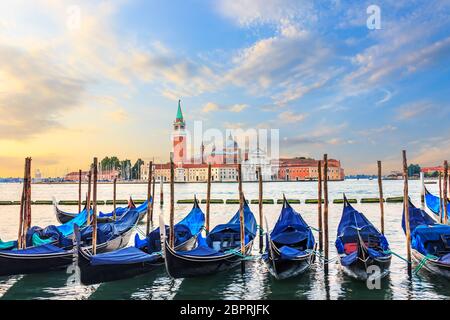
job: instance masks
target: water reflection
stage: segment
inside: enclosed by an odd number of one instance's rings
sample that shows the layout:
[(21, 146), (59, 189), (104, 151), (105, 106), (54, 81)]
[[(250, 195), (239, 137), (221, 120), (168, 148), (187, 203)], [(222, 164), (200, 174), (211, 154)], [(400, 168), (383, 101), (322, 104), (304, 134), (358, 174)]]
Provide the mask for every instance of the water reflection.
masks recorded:
[(96, 288), (79, 285), (67, 285), (67, 282), (69, 275), (65, 270), (45, 273), (30, 274), (22, 276), (20, 280), (16, 281), (2, 297), (4, 299), (56, 299), (60, 300), (81, 299), (85, 299), (91, 295)]

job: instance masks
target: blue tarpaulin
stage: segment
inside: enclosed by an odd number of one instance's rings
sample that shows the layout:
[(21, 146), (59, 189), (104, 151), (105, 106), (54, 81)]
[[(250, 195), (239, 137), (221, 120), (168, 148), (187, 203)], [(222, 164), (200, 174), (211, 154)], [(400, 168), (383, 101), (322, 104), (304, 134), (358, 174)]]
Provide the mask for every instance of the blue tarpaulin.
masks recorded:
[(306, 241), (306, 245), (305, 249), (313, 249), (315, 241), (311, 230), (307, 224), (303, 219), (300, 214), (295, 211), (287, 201), (284, 202), (283, 208), (279, 217), (270, 235), (271, 240), (277, 244), (286, 245), (293, 245), (302, 241)]
[[(423, 210), (420, 209), (415, 207), (410, 201), (409, 204), (409, 214), (410, 232), (412, 233), (416, 227), (421, 226), (431, 226), (437, 224), (437, 222)], [(405, 216), (404, 211), (403, 209), (402, 223), (402, 227), (405, 233), (406, 230), (405, 223)]]
[(91, 257), (91, 265), (96, 266), (101, 265), (124, 264), (129, 264), (149, 262), (155, 262), (162, 257), (158, 254), (148, 254), (137, 248), (133, 247), (127, 247), (122, 249), (121, 249), (110, 252), (98, 254)]
[[(61, 234), (66, 237), (72, 234), (74, 230), (74, 224), (76, 224), (79, 226), (84, 226), (87, 222), (88, 216), (88, 212), (86, 208), (85, 209), (81, 211), (78, 215), (69, 221), (61, 225), (56, 227)], [(92, 216), (92, 209), (90, 213)]]
[[(130, 208), (129, 206), (116, 208), (116, 217), (120, 217), (122, 216), (131, 209), (134, 209), (140, 213), (141, 213), (147, 210), (148, 203), (147, 199), (146, 201), (142, 203), (142, 204), (135, 208)], [(99, 215), (99, 217), (112, 217), (114, 216), (114, 212), (110, 212), (106, 213), (100, 212)]]
[[(433, 213), (439, 217), (441, 216), (439, 216), (441, 213), (443, 217), (444, 216), (444, 212), (443, 208), (444, 208), (443, 198), (441, 202), (441, 200), (439, 197), (432, 194), (425, 188), (425, 201), (427, 206)], [(450, 203), (449, 201), (447, 208), (448, 208), (448, 212), (450, 212)], [(441, 205), (441, 209), (440, 211), (440, 207)]]
[(48, 254), (64, 252), (64, 250), (54, 245), (50, 244), (46, 244), (38, 246), (24, 249), (16, 249), (5, 251), (12, 254), (28, 255), (35, 254)]
[[(439, 257), (438, 260), (443, 263), (450, 263), (449, 251), (450, 245), (450, 226), (437, 223), (432, 217), (428, 215), (425, 211), (415, 207), (410, 201), (409, 204), (409, 215), (411, 235), (411, 247), (426, 256), (430, 255)], [(405, 232), (405, 215), (403, 211), (402, 224), (403, 229)]]
[[(175, 240), (175, 246), (176, 246), (186, 241), (192, 237), (200, 233), (204, 225), (205, 221), (205, 216), (204, 214), (196, 202), (191, 210), (188, 215), (174, 226)], [(135, 240), (135, 247), (140, 248), (148, 247), (147, 248), (148, 253), (151, 253), (161, 251), (160, 231), (159, 227), (149, 233), (145, 239), (140, 239), (136, 233)], [(166, 234), (169, 234), (169, 226), (166, 225)]]
[(345, 199), (344, 202), (344, 206), (342, 215), (337, 232), (337, 238), (335, 243), (338, 253), (341, 254), (341, 264), (347, 266), (355, 262), (358, 256), (357, 250), (353, 252), (346, 252), (345, 247), (346, 244), (355, 244), (362, 240), (369, 245), (371, 241), (376, 241), (377, 251), (372, 248), (367, 248), (370, 256), (374, 258), (389, 255), (389, 253), (384, 253), (389, 250), (389, 245), (387, 240), (383, 234), (360, 212), (353, 208), (349, 202)]
[(307, 254), (305, 251), (299, 250), (298, 249), (287, 246), (283, 246), (280, 248), (281, 258), (282, 259), (287, 260), (291, 260)]
[[(199, 233), (198, 240), (198, 245), (195, 249), (187, 251), (178, 251), (177, 254), (192, 256), (222, 256), (228, 254), (232, 250), (237, 248), (240, 249), (240, 211), (238, 210), (236, 214), (232, 217), (228, 223), (224, 224), (218, 225), (210, 231), (206, 238), (206, 239)], [(246, 201), (244, 201), (244, 207), (245, 241), (246, 245), (250, 241), (254, 239), (257, 229), (257, 225), (256, 220)], [(215, 240), (220, 240), (222, 244), (225, 242), (229, 243), (234, 243), (234, 246), (229, 246), (221, 248), (212, 247)]]

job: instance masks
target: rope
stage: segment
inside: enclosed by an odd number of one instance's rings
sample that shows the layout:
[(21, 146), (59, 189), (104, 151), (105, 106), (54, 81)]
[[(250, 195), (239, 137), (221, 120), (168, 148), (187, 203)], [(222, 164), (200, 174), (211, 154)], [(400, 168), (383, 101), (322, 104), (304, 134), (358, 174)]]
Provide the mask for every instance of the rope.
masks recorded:
[(325, 257), (320, 251), (308, 249), (304, 252), (312, 253), (317, 256), (318, 256), (321, 261), (323, 261), (324, 264), (328, 264), (336, 260), (340, 256), (337, 256), (327, 259)]
[(309, 228), (317, 232), (321, 233), (321, 230), (311, 226), (309, 226)]
[(142, 236), (146, 237), (147, 236), (144, 231), (142, 231), (137, 225), (135, 228), (139, 234), (140, 233)]
[(407, 260), (407, 259), (403, 257), (391, 250), (384, 251), (385, 254), (391, 254), (399, 258), (409, 264), (411, 263), (411, 262)]
[(428, 260), (433, 260), (439, 258), (430, 254), (427, 254), (420, 262), (416, 268), (415, 269), (413, 273), (416, 275), (425, 265)]

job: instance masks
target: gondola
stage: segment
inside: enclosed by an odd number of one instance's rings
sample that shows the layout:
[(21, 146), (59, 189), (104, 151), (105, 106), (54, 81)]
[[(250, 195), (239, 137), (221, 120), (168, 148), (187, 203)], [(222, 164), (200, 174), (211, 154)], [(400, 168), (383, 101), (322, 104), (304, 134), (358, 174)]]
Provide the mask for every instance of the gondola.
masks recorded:
[[(66, 212), (58, 208), (56, 200), (54, 198), (53, 203), (56, 217), (59, 222), (63, 224), (71, 220), (76, 217), (79, 213), (72, 213)], [(131, 209), (136, 208), (135, 204), (131, 197), (130, 198), (126, 207), (120, 207), (116, 208), (116, 217), (121, 217), (125, 213)], [(113, 217), (114, 216), (113, 212), (103, 213), (104, 212), (99, 212), (97, 220), (99, 224), (100, 223), (112, 222), (114, 220)], [(141, 213), (139, 220), (142, 220), (145, 216), (147, 209), (148, 200), (137, 207), (138, 211)], [(87, 209), (85, 204), (85, 207), (82, 212)]]
[(385, 237), (364, 215), (353, 208), (344, 195), (344, 204), (342, 216), (338, 228), (337, 235), (337, 239), (335, 243), (340, 258), (340, 262), (346, 274), (356, 279), (366, 281), (371, 275), (378, 274), (380, 279), (388, 274), (392, 256), (389, 250), (389, 244)]
[(296, 276), (306, 271), (310, 267), (314, 254), (315, 239), (309, 226), (303, 219), (300, 214), (295, 211), (288, 202), (284, 196), (283, 207), (280, 215), (273, 229), (270, 233), (266, 233), (266, 250), (262, 257), (270, 272), (276, 279), (284, 279)]
[[(409, 200), (409, 216), (411, 235), (412, 256), (413, 260), (431, 273), (450, 279), (450, 226), (438, 223), (423, 210), (416, 208)], [(403, 212), (402, 227), (405, 232), (405, 224), (405, 216)]]
[[(241, 246), (240, 227), (240, 212), (238, 210), (228, 223), (218, 225), (209, 232), (205, 238), (200, 234), (198, 238), (198, 246), (191, 250), (183, 251), (171, 248), (167, 240), (164, 243), (164, 253), (166, 270), (172, 278), (186, 278), (207, 275), (231, 269), (239, 265), (242, 259), (240, 250)], [(257, 229), (257, 224), (255, 218), (246, 201), (244, 201), (244, 208), (245, 255), (250, 254)]]
[[(69, 236), (73, 235), (74, 225), (85, 226), (88, 220), (88, 214), (85, 207), (75, 218), (59, 226), (51, 225), (44, 228), (36, 226), (31, 227), (26, 233), (26, 247), (36, 247), (43, 244), (53, 244), (62, 247), (66, 246), (68, 242), (71, 243)], [(4, 242), (0, 242), (0, 250), (10, 250), (17, 249), (17, 240)]]
[[(45, 243), (40, 245), (28, 247), (24, 249), (0, 250), (0, 276), (19, 274), (25, 274), (43, 272), (59, 269), (66, 267), (72, 263), (75, 250), (72, 238), (61, 235), (58, 239), (52, 238), (51, 243)], [(129, 241), (134, 228), (138, 221), (139, 217), (139, 213), (135, 208), (123, 215), (121, 219), (114, 222), (101, 224), (97, 228), (97, 252), (106, 252), (119, 249), (127, 245)], [(87, 226), (81, 230), (82, 245), (90, 249), (92, 245), (92, 236), (93, 226)], [(73, 228), (79, 226), (74, 223)]]
[[(425, 191), (425, 201), (427, 206), (431, 212), (435, 215), (437, 219), (440, 219), (440, 215), (441, 213), (444, 218), (444, 212), (443, 207), (444, 209), (444, 204), (441, 205), (442, 210), (438, 209), (440, 208), (441, 201), (439, 197), (432, 194), (429, 191), (426, 187), (424, 187)], [(447, 206), (447, 212), (450, 212), (450, 201)]]
[[(110, 252), (93, 255), (85, 248), (78, 246), (78, 257), (77, 261), (80, 272), (80, 282), (86, 285), (128, 278), (149, 272), (154, 269), (164, 264), (161, 252), (160, 228), (156, 228), (144, 239), (140, 239), (136, 234), (135, 246), (125, 248)], [(197, 237), (203, 229), (205, 220), (205, 216), (200, 208), (197, 200), (195, 200), (193, 208), (187, 216), (175, 225), (175, 240), (176, 250), (190, 250), (195, 246)]]

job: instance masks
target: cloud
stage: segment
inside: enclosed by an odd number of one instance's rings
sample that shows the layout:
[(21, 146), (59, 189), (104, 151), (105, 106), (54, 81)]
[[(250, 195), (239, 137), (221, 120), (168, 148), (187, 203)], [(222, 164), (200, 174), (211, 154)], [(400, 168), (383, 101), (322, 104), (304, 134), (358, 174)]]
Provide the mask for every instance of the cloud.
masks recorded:
[(420, 102), (416, 102), (409, 104), (407, 104), (402, 106), (397, 109), (397, 114), (398, 112), (397, 119), (400, 120), (409, 120), (425, 114), (426, 113), (430, 113), (432, 109), (436, 109), (435, 104), (434, 106), (431, 102), (423, 101), (418, 101)]
[(376, 102), (376, 105), (380, 105), (385, 103), (391, 100), (392, 96), (393, 96), (392, 92), (386, 89), (382, 89), (382, 90), (385, 94), (385, 96), (383, 98)]
[(313, 3), (308, 1), (288, 0), (266, 0), (262, 1), (258, 0), (243, 0), (239, 1), (229, 0), (220, 0), (218, 8), (223, 15), (233, 20), (242, 27), (247, 27), (264, 24), (271, 24), (277, 26), (287, 24), (292, 24), (293, 22), (305, 24), (316, 19)]
[(303, 121), (306, 117), (308, 115), (301, 113), (295, 113), (291, 111), (286, 111), (279, 114), (278, 117), (281, 121), (288, 123), (294, 123)]
[(206, 103), (203, 107), (202, 110), (202, 111), (206, 113), (213, 111), (217, 111), (219, 108), (220, 107), (216, 104), (211, 102)]
[(123, 108), (119, 108), (111, 112), (108, 112), (107, 115), (110, 119), (117, 123), (121, 123), (129, 119), (129, 115), (127, 111)]
[(270, 95), (276, 104), (284, 104), (300, 98), (306, 94), (323, 86), (335, 72), (334, 68), (328, 67), (331, 56), (331, 50), (325, 46), (311, 33), (297, 28), (289, 25), (288, 30), (272, 37), (260, 40), (250, 46), (239, 51), (233, 58), (233, 67), (227, 72), (225, 79), (235, 85), (244, 88), (253, 95)]
[(395, 126), (389, 124), (387, 125), (376, 128), (369, 128), (357, 132), (358, 135), (366, 136), (379, 135), (383, 133), (396, 131), (398, 128)]
[(0, 112), (2, 116), (0, 122), (0, 139), (11, 139), (18, 140), (30, 137), (61, 125), (59, 118), (67, 111), (75, 108), (80, 104), (84, 96), (88, 80), (72, 74), (54, 61), (46, 52), (21, 49), (0, 44)]
[(330, 125), (325, 123), (321, 123), (312, 130), (306, 134), (295, 136), (290, 138), (286, 138), (283, 142), (286, 147), (290, 147), (302, 145), (335, 145), (345, 143), (343, 139), (336, 136), (349, 126), (347, 123), (343, 123), (336, 125)]
[(247, 104), (235, 104), (228, 108), (229, 110), (229, 111), (237, 113), (241, 112), (245, 109), (249, 107), (248, 106)]

